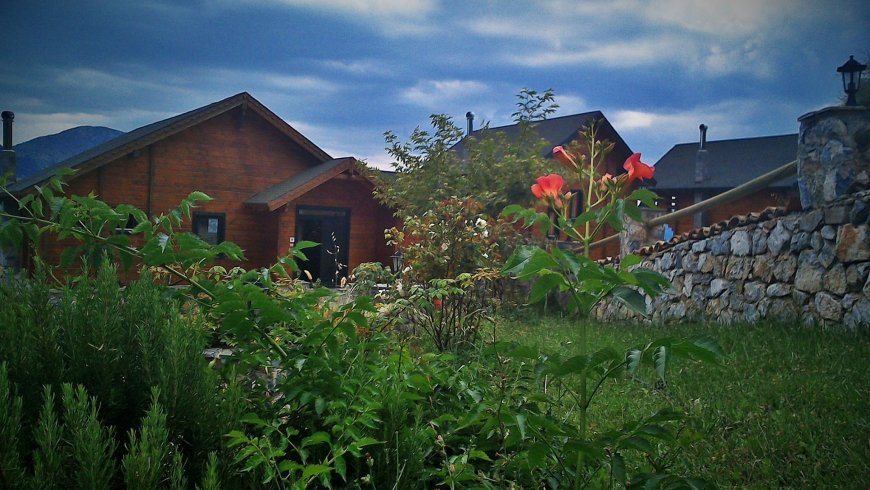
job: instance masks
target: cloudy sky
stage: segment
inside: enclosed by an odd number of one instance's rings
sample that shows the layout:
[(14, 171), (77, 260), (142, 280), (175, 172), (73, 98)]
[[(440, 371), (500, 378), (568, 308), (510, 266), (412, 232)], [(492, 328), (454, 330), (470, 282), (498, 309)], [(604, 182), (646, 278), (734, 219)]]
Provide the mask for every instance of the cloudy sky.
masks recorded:
[(864, 62), (870, 54), (870, 4), (864, 0), (577, 0), (503, 1), (400, 0), (18, 0), (7, 2), (0, 13), (3, 45), (0, 55), (0, 108), (16, 112), (16, 143), (79, 125), (102, 125), (125, 131), (246, 91), (335, 157), (350, 155), (381, 165), (388, 163), (382, 132), (392, 130), (403, 138), (435, 112), (451, 115), (462, 128), (466, 110), (495, 126), (509, 123), (518, 92), (525, 87), (537, 90), (555, 89), (560, 115), (601, 109), (630, 146), (652, 164), (676, 143), (696, 141), (699, 123), (710, 125), (709, 140), (798, 132), (798, 116), (836, 102), (842, 91), (836, 68), (853, 54)]

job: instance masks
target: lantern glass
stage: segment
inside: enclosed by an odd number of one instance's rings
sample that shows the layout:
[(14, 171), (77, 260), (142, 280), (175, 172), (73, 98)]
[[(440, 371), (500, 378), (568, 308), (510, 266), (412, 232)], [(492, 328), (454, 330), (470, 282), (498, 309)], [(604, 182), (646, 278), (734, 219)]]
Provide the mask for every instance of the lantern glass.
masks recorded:
[(841, 66), (837, 68), (837, 72), (841, 73), (844, 91), (847, 95), (846, 106), (853, 106), (857, 105), (855, 95), (860, 88), (861, 82), (861, 73), (868, 67), (854, 60), (854, 56), (850, 56), (849, 60)]
[(391, 264), (392, 272), (395, 274), (400, 272), (402, 268), (402, 251), (398, 251), (391, 256), (392, 263)]

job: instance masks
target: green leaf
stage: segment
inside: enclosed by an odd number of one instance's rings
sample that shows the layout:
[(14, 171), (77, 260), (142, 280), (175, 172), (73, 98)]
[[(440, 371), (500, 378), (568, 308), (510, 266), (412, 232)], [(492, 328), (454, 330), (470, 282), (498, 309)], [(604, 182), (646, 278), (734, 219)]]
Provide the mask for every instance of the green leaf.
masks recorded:
[(509, 217), (520, 212), (525, 210), (525, 208), (517, 204), (512, 204), (505, 207), (502, 211), (499, 216), (502, 217)]
[(638, 264), (642, 261), (642, 257), (635, 255), (628, 255), (620, 259), (619, 268), (622, 270), (627, 269), (634, 266)]
[(530, 292), (529, 299), (529, 303), (536, 303), (546, 298), (549, 292), (554, 289), (564, 290), (569, 285), (563, 275), (555, 272), (547, 272), (542, 274), (534, 284)]
[(209, 202), (215, 200), (203, 192), (199, 191), (193, 191), (187, 196), (186, 200), (192, 203), (200, 201), (205, 202)]
[(637, 436), (632, 436), (625, 439), (619, 446), (638, 450), (648, 454), (654, 453), (654, 449), (650, 442), (644, 438)]
[(312, 477), (330, 472), (332, 469), (331, 467), (324, 465), (317, 464), (313, 465), (305, 465), (302, 475), (302, 480), (307, 480)]
[(632, 375), (636, 374), (640, 366), (642, 359), (643, 351), (635, 348), (636, 349), (629, 349), (626, 354), (627, 368), (628, 373)]
[(331, 439), (328, 433), (320, 431), (322, 432), (316, 432), (310, 436), (307, 437), (302, 440), (302, 447), (306, 447), (320, 444), (329, 443)]
[(656, 200), (660, 199), (657, 194), (647, 189), (638, 188), (626, 197), (626, 200), (632, 202), (639, 201), (649, 208), (654, 209), (658, 209), (656, 206)]
[(543, 467), (547, 459), (550, 450), (548, 445), (542, 442), (534, 444), (525, 452), (525, 457), (529, 467), (534, 468)]
[(526, 440), (526, 416), (522, 414), (516, 414), (515, 418), (520, 434), (522, 440)]
[(661, 345), (656, 348), (653, 353), (653, 357), (656, 371), (659, 377), (663, 382), (666, 378), (667, 370), (669, 362), (669, 354), (670, 348), (666, 345)]
[(507, 275), (514, 275), (520, 279), (526, 279), (536, 274), (544, 269), (558, 269), (559, 263), (548, 253), (539, 247), (533, 246), (521, 246), (516, 249), (503, 268), (502, 272)]
[(615, 287), (611, 292), (612, 296), (624, 304), (633, 311), (641, 314), (647, 316), (647, 311), (645, 297), (632, 288), (623, 286)]
[(336, 472), (341, 476), (342, 480), (346, 482), (347, 481), (346, 472), (346, 464), (345, 460), (342, 455), (336, 455), (334, 458), (333, 464)]
[(619, 486), (623, 486), (627, 480), (626, 479), (626, 475), (625, 462), (623, 457), (619, 452), (615, 452), (611, 459), (611, 466), (614, 479)]
[(580, 374), (588, 367), (588, 356), (584, 355), (578, 355), (570, 358), (561, 363), (551, 370), (551, 374), (555, 377), (561, 377), (570, 374)]

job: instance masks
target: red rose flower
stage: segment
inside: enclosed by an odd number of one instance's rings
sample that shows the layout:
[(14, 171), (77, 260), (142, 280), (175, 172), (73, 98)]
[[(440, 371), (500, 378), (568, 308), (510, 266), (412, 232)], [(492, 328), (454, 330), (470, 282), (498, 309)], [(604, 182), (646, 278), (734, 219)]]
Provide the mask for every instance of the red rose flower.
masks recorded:
[(634, 153), (624, 162), (624, 167), (628, 172), (628, 182), (630, 183), (636, 179), (647, 180), (653, 178), (654, 168), (640, 161), (641, 155), (640, 153)]
[(551, 174), (546, 176), (542, 176), (536, 179), (536, 184), (531, 185), (531, 190), (534, 196), (538, 199), (552, 200), (557, 207), (561, 205), (560, 193), (564, 183), (563, 178), (557, 174)]

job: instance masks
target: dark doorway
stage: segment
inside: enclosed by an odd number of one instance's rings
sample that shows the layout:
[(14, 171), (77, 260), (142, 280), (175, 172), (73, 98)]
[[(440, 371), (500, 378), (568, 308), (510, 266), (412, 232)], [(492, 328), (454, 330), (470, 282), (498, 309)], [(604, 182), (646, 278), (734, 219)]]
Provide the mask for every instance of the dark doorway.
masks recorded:
[(301, 241), (311, 241), (321, 244), (315, 247), (302, 251), (309, 260), (298, 263), (301, 269), (310, 273), (313, 281), (320, 280), (323, 285), (333, 287), (340, 284), (342, 278), (347, 277), (347, 271), (349, 252), (349, 236), (350, 210), (342, 208), (308, 207), (298, 207), (296, 219), (296, 235), (297, 243)]

